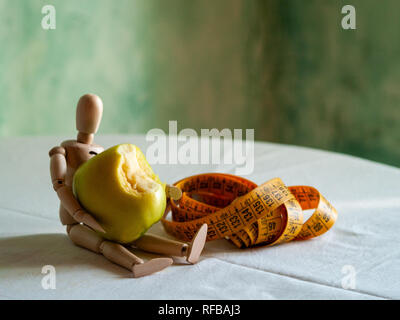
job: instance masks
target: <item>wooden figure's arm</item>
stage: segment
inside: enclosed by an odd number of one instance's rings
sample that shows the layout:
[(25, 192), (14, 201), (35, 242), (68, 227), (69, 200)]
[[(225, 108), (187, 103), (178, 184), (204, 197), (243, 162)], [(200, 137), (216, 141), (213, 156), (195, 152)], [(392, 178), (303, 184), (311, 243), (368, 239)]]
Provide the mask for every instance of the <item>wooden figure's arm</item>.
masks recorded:
[(71, 188), (65, 185), (65, 178), (67, 170), (66, 156), (66, 152), (64, 148), (60, 147), (55, 147), (50, 150), (49, 154), (50, 158), (50, 170), (53, 187), (57, 194), (63, 206), (74, 219), (79, 222), (83, 223), (97, 231), (105, 233), (104, 229), (100, 225), (94, 218), (83, 209), (75, 197), (73, 193)]

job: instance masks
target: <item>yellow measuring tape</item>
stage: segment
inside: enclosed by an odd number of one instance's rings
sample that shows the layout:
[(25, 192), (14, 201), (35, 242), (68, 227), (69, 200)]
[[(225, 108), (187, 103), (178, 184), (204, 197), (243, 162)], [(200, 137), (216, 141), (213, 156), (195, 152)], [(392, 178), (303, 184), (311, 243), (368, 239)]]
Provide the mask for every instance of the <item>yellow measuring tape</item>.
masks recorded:
[[(166, 231), (172, 235), (184, 241), (191, 241), (198, 229), (206, 222), (208, 226), (207, 241), (224, 238), (229, 240), (241, 249), (257, 245), (266, 245), (270, 246), (289, 241), (309, 239), (321, 235), (330, 229), (336, 221), (337, 211), (315, 188), (308, 186), (298, 186), (286, 187), (280, 178), (275, 178), (259, 186), (248, 180), (237, 176), (226, 174), (209, 173), (188, 177), (173, 184), (182, 190), (183, 195), (178, 202), (170, 198), (164, 217), (161, 221)], [(303, 210), (315, 209), (310, 218), (303, 224)], [(167, 220), (166, 216), (172, 210), (172, 220)]]

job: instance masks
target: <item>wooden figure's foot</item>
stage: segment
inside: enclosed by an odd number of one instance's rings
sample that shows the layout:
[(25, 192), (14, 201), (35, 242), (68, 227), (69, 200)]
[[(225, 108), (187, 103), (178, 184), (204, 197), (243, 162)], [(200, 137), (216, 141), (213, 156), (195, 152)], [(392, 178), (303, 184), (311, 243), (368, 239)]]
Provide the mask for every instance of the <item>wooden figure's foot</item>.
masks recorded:
[(203, 224), (194, 237), (188, 248), (187, 260), (189, 263), (194, 264), (198, 261), (205, 244), (207, 236), (208, 225), (207, 224)]
[(162, 270), (169, 266), (174, 262), (171, 258), (156, 258), (146, 262), (133, 265), (132, 269), (133, 275), (134, 278), (143, 277)]

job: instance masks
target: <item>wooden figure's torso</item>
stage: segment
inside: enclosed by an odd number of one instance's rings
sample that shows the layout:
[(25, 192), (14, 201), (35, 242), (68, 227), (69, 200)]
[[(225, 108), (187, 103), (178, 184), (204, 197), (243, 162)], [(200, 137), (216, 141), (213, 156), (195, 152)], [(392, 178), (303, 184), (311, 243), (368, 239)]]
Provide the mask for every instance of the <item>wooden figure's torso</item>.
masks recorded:
[(68, 140), (61, 143), (61, 146), (65, 149), (66, 153), (67, 171), (65, 181), (65, 185), (72, 187), (73, 177), (76, 171), (80, 166), (82, 164), (94, 156), (105, 150), (102, 146), (95, 144), (86, 144), (80, 143), (75, 140)]

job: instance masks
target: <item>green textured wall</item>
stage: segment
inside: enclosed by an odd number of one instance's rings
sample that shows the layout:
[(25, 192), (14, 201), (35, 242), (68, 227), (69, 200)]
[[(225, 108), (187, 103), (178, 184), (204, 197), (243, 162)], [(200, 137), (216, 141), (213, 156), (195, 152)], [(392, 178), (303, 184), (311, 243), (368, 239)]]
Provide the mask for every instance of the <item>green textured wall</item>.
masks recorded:
[[(400, 25), (398, 0), (352, 0), (344, 1), (322, 0), (123, 0), (116, 1), (105, 0), (0, 0), (0, 136), (27, 135), (74, 134), (74, 113), (77, 100), (82, 93), (93, 92), (102, 97), (106, 107), (100, 133), (144, 133), (155, 126), (167, 130), (169, 120), (178, 120), (178, 128), (255, 128), (256, 139), (309, 146), (349, 153), (399, 166), (400, 162)], [(357, 31), (346, 31), (341, 28), (341, 6), (352, 3), (357, 9)], [(57, 11), (57, 30), (44, 31), (41, 27), (41, 7), (52, 3)]]

